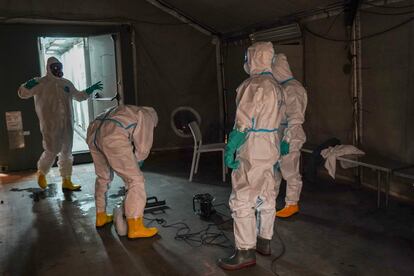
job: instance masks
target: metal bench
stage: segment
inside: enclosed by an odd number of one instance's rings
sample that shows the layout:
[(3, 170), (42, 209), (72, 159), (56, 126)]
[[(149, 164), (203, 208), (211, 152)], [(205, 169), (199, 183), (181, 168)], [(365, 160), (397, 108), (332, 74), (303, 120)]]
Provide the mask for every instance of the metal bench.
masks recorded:
[(394, 175), (399, 177), (406, 178), (412, 180), (414, 180), (414, 165), (410, 165), (410, 166), (402, 168), (397, 169), (394, 171)]
[[(414, 179), (414, 169), (413, 166), (381, 156), (373, 154), (368, 153), (363, 156), (345, 156), (337, 157), (337, 160), (342, 161), (348, 162), (354, 164), (358, 166), (369, 168), (377, 172), (377, 207), (379, 208), (381, 204), (381, 191), (382, 175), (386, 176), (385, 177), (385, 206), (388, 207), (391, 177), (394, 172), (401, 172), (402, 176), (405, 172), (400, 169), (407, 168), (413, 168), (411, 174)], [(301, 151), (305, 153), (312, 153), (313, 151), (309, 149), (303, 148)]]

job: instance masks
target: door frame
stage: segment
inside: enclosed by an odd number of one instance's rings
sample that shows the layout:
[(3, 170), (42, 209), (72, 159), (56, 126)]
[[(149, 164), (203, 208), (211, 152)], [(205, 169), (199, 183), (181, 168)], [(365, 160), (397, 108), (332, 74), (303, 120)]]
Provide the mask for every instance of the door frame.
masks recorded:
[[(38, 38), (43, 37), (82, 37), (86, 38), (103, 35), (110, 35), (113, 41), (114, 45), (115, 64), (116, 74), (117, 93), (119, 94), (120, 102), (124, 101), (123, 100), (123, 71), (121, 39), (121, 31), (111, 32), (104, 32), (83, 35), (75, 34), (68, 33), (56, 35), (38, 36)], [(92, 162), (92, 158), (89, 151), (81, 151), (73, 154), (74, 160), (73, 164), (76, 165), (77, 164), (88, 163)], [(85, 59), (86, 75), (87, 85), (91, 85), (91, 76), (89, 60), (89, 40), (88, 44), (85, 48)], [(89, 117), (90, 121), (93, 121), (95, 115), (93, 103), (93, 99), (88, 101), (88, 109)], [(38, 49), (39, 53), (42, 49)], [(39, 48), (39, 42), (38, 45)]]
[[(39, 38), (40, 37), (85, 37), (108, 34), (116, 34), (118, 38), (114, 45), (115, 51), (117, 71), (117, 87), (122, 98), (123, 102), (135, 104), (135, 89), (133, 64), (132, 37), (133, 26), (129, 23), (116, 23), (118, 22), (104, 23), (77, 22), (38, 20), (25, 20), (19, 24), (11, 23), (6, 24), (11, 25), (22, 26), (22, 33), (27, 32), (32, 36)], [(74, 164), (89, 163), (93, 161), (89, 152), (85, 152), (74, 155)], [(38, 40), (36, 38), (36, 45), (28, 45), (28, 47), (35, 47), (39, 50)], [(123, 91), (131, 91), (132, 93), (128, 95), (124, 95)], [(41, 149), (42, 145), (40, 143), (37, 151)], [(31, 166), (36, 169), (36, 162)], [(37, 69), (40, 76), (40, 65)], [(39, 65), (39, 60), (37, 64)]]

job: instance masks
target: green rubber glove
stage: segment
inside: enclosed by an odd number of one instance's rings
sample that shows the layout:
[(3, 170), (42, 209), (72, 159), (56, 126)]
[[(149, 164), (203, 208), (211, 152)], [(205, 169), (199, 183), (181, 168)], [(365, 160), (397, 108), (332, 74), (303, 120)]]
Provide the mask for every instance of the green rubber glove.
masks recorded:
[(139, 167), (142, 168), (143, 164), (144, 164), (144, 160), (142, 160), (138, 162)]
[(30, 90), (31, 89), (40, 83), (35, 79), (30, 79), (32, 80), (27, 81), (24, 86), (26, 88)]
[(243, 132), (240, 132), (236, 130), (232, 130), (229, 135), (228, 143), (227, 144), (225, 150), (225, 154), (224, 159), (226, 166), (233, 169), (237, 169), (239, 166), (239, 161), (235, 160), (235, 152), (242, 146), (245, 141), (245, 140), (247, 133)]
[(87, 88), (85, 91), (88, 95), (92, 94), (95, 90), (103, 90), (103, 86), (101, 81), (98, 81), (98, 82)]
[(289, 143), (283, 140), (280, 145), (280, 152), (282, 156), (284, 156), (288, 154), (289, 153), (289, 149), (290, 147)]

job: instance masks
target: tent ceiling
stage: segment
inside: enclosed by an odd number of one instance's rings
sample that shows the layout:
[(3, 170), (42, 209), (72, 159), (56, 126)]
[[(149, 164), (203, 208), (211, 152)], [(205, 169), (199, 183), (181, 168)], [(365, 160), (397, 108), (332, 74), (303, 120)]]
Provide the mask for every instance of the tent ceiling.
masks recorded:
[(297, 13), (315, 9), (320, 9), (332, 4), (341, 3), (344, 1), (332, 0), (288, 0), (256, 0), (252, 1), (228, 0), (213, 1), (211, 0), (163, 0), (163, 2), (170, 4), (184, 13), (190, 16), (203, 25), (208, 26), (220, 33), (228, 33), (238, 31), (246, 28), (252, 26), (274, 22), (281, 18)]

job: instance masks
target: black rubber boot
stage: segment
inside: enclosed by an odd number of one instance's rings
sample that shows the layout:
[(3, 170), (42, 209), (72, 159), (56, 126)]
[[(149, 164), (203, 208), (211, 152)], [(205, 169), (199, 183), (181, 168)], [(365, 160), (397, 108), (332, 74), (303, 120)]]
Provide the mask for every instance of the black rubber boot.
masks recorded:
[(233, 255), (227, 258), (223, 258), (218, 260), (218, 264), (222, 269), (229, 270), (237, 270), (256, 265), (256, 258), (255, 249), (241, 250), (236, 249)]
[(261, 238), (262, 237), (257, 237), (256, 250), (259, 254), (266, 256), (267, 256), (271, 255), (271, 251), (270, 240)]

